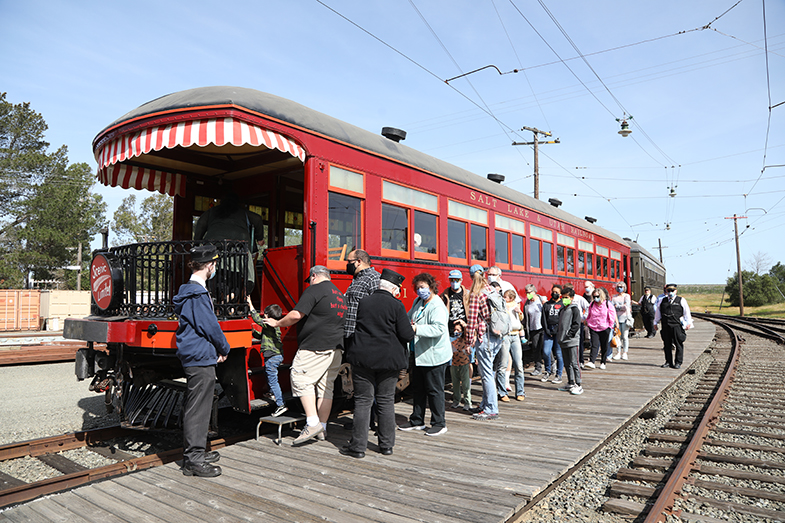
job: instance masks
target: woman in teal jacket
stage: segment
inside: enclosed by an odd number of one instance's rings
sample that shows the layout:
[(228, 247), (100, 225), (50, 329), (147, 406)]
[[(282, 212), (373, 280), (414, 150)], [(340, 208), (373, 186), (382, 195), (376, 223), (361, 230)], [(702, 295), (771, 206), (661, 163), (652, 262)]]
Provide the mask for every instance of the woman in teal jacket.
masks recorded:
[[(415, 331), (414, 348), (415, 364), (410, 381), (410, 388), (413, 398), (413, 410), (408, 423), (398, 426), (400, 430), (408, 431), (425, 430), (426, 435), (437, 436), (447, 432), (445, 417), (445, 380), (446, 368), (452, 357), (452, 351), (448, 328), (448, 310), (438, 295), (438, 284), (434, 277), (427, 273), (421, 273), (413, 278), (413, 286), (417, 296), (408, 315)], [(424, 421), (426, 402), (431, 412), (431, 427), (427, 428)]]

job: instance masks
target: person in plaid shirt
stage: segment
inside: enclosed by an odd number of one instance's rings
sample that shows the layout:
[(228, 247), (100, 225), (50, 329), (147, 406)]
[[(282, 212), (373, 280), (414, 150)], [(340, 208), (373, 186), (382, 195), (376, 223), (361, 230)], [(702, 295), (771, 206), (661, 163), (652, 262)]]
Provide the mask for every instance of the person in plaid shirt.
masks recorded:
[[(357, 311), (360, 300), (365, 297), (375, 292), (379, 287), (380, 277), (380, 273), (371, 267), (371, 259), (367, 252), (363, 250), (358, 249), (350, 252), (346, 260), (346, 272), (353, 276), (353, 280), (345, 294), (346, 298), (347, 310), (345, 317), (344, 332), (344, 338), (351, 338), (355, 332)], [(344, 346), (348, 348), (346, 342)]]
[(487, 298), (490, 293), (495, 292), (486, 280), (483, 267), (477, 264), (470, 266), (470, 274), (472, 278), (467, 316), (467, 323), (466, 336), (468, 346), (476, 348), (476, 356), (483, 387), (483, 395), (482, 400), (478, 408), (472, 409), (474, 420), (489, 421), (498, 419), (498, 400), (495, 380), (494, 363), (495, 358), (504, 343), (504, 337), (488, 331), (487, 322), (490, 317), (490, 309)]

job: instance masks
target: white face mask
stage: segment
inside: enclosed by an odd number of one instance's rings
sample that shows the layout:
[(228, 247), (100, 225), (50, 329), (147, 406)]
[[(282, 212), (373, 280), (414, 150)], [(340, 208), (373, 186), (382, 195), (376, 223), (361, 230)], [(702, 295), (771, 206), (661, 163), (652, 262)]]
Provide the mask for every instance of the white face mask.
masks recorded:
[(456, 291), (460, 290), (461, 284), (461, 282), (459, 281), (452, 281), (451, 284), (451, 288)]
[(489, 282), (498, 282), (500, 277), (501, 276), (495, 275), (487, 275), (489, 276), (487, 278)]

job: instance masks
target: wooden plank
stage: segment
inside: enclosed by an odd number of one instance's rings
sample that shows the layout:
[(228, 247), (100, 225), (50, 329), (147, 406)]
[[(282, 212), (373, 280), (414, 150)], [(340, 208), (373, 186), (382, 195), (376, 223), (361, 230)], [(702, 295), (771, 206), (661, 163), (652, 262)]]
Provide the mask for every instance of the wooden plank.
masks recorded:
[(757, 451), (777, 453), (785, 453), (785, 448), (766, 445), (758, 445), (722, 440), (716, 440), (708, 437), (703, 444), (715, 446), (737, 448)]
[(719, 501), (719, 500), (692, 495), (684, 495), (685, 498), (693, 500), (713, 506), (731, 512), (735, 511), (760, 517), (769, 518), (778, 521), (785, 521), (785, 511), (770, 510), (742, 504), (736, 503)]
[(115, 447), (99, 446), (89, 446), (90, 451), (94, 452), (104, 457), (118, 461), (126, 461), (138, 457), (123, 451)]
[[(165, 489), (154, 483), (146, 482), (135, 477), (139, 475), (130, 474), (113, 481), (115, 483), (125, 487), (134, 495), (130, 498), (124, 495), (124, 499), (148, 499), (152, 503), (168, 507), (162, 515), (168, 515), (181, 520), (185, 518), (190, 521), (194, 520), (210, 522), (220, 519), (227, 523), (248, 521), (247, 517), (229, 514), (225, 510), (220, 510), (214, 495), (210, 492), (204, 492), (200, 498), (191, 499), (169, 489)], [(211, 483), (208, 479), (199, 483)], [(155, 512), (160, 515), (160, 511)]]
[(81, 516), (56, 505), (53, 503), (42, 503), (32, 503), (29, 505), (32, 510), (40, 515), (43, 520), (50, 522), (85, 523), (90, 523), (86, 519)]
[(633, 460), (633, 466), (643, 468), (648, 468), (658, 470), (666, 470), (671, 467), (672, 467), (674, 463), (672, 459), (666, 459), (648, 458), (641, 456), (636, 456)]
[(647, 445), (643, 451), (649, 456), (668, 457), (675, 457), (682, 454), (682, 450), (680, 448), (672, 447), (666, 447), (651, 445)]
[(695, 486), (711, 490), (717, 490), (753, 498), (766, 499), (781, 503), (785, 502), (785, 494), (764, 490), (740, 487), (725, 484), (717, 482), (695, 479), (694, 482)]
[(615, 514), (637, 516), (643, 513), (647, 508), (645, 504), (640, 503), (628, 500), (612, 498), (602, 505), (602, 510), (606, 512)]
[(184, 482), (182, 473), (174, 467), (167, 466), (152, 469), (150, 474), (136, 474), (134, 477), (162, 488), (169, 489), (178, 494), (197, 503), (204, 501), (214, 507), (221, 507), (221, 511), (237, 517), (246, 518), (251, 522), (258, 521), (263, 523), (280, 521), (285, 522), (297, 521), (301, 523), (316, 523), (324, 520), (295, 509), (286, 507), (272, 501), (266, 497), (265, 491), (258, 491), (253, 495), (239, 491), (232, 487), (232, 481), (225, 481), (223, 488), (217, 489), (211, 481), (197, 482)]
[(660, 489), (643, 485), (637, 485), (620, 481), (613, 481), (610, 486), (610, 495), (617, 498), (623, 495), (641, 497), (646, 498), (650, 498), (656, 495)]
[(0, 471), (0, 493), (4, 490), (21, 486), (27, 483), (5, 473)]
[(665, 481), (667, 475), (663, 473), (654, 472), (636, 469), (622, 468), (616, 473), (616, 477), (620, 480), (645, 482), (654, 483), (659, 483)]
[(36, 457), (37, 459), (52, 468), (64, 474), (69, 474), (86, 470), (87, 468), (59, 454), (47, 454)]
[(785, 470), (785, 463), (780, 463), (767, 460), (761, 460), (749, 458), (706, 453), (702, 451), (698, 453), (699, 458), (710, 461), (725, 463), (729, 463), (754, 466), (761, 468), (768, 468), (772, 469)]
[(687, 442), (689, 438), (686, 436), (677, 435), (661, 433), (656, 433), (649, 435), (647, 439), (650, 441), (656, 441), (672, 443), (683, 443)]
[(785, 476), (768, 475), (749, 471), (710, 466), (705, 464), (698, 465), (698, 470), (701, 474), (710, 475), (718, 475), (740, 479), (744, 479), (781, 484), (785, 485)]
[(102, 507), (91, 503), (71, 491), (47, 497), (45, 500), (39, 500), (38, 503), (46, 502), (51, 503), (53, 507), (76, 514), (92, 523), (107, 523), (113, 520), (119, 519), (119, 516), (109, 512)]
[(96, 505), (113, 515), (111, 517), (127, 521), (129, 523), (171, 523), (170, 520), (162, 519), (147, 511), (148, 507), (146, 503), (138, 506), (125, 502), (103, 491), (97, 487), (100, 483), (97, 483), (71, 491), (92, 505)]
[(160, 501), (153, 495), (150, 496), (141, 494), (115, 480), (110, 482), (99, 482), (91, 486), (95, 489), (109, 495), (114, 499), (135, 507), (137, 511), (141, 510), (153, 514), (157, 517), (170, 522), (179, 520), (183, 518), (207, 523), (213, 521), (202, 512), (197, 510), (191, 505), (182, 506), (183, 510), (175, 509)]

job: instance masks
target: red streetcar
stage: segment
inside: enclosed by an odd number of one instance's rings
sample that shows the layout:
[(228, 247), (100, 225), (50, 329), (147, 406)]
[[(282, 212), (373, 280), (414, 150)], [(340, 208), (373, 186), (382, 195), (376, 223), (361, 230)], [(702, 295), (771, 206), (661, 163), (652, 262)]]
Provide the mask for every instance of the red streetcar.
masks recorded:
[[(299, 300), (309, 268), (320, 263), (334, 271), (333, 280), (344, 291), (352, 279), (345, 272), (345, 256), (358, 247), (368, 251), (377, 270), (388, 267), (408, 277), (427, 270), (446, 284), (448, 271), (460, 268), (469, 282), (469, 265), (500, 266), (504, 278), (520, 289), (531, 282), (545, 295), (554, 282), (572, 282), (580, 292), (586, 279), (605, 287), (620, 279), (629, 283), (629, 246), (620, 236), (550, 205), (400, 144), (405, 132), (386, 127), (379, 136), (282, 98), (250, 89), (231, 87), (205, 87), (170, 94), (147, 103), (120, 118), (98, 134), (93, 143), (100, 181), (106, 185), (155, 191), (174, 196), (173, 241), (136, 244), (96, 251), (91, 269), (92, 315), (84, 320), (66, 320), (65, 337), (89, 342), (76, 361), (78, 378), (94, 377), (90, 389), (107, 394), (107, 402), (121, 409), (124, 425), (142, 428), (178, 428), (182, 370), (175, 354), (176, 319), (171, 299), (190, 274), (185, 265), (193, 240), (194, 219), (216, 203), (215, 197), (230, 186), (248, 208), (262, 216), (266, 230), (256, 234), (262, 255), (256, 260), (257, 282), (252, 297), (259, 307), (278, 302), (286, 312)], [(226, 298), (215, 309), (232, 348), (228, 361), (218, 367), (220, 384), (232, 407), (246, 414), (269, 403), (263, 397), (267, 389), (262, 357), (252, 342), (252, 327), (244, 300)], [(220, 245), (225, 257), (242, 269), (247, 261), (245, 242), (225, 241)], [(290, 363), (296, 350), (296, 336), (293, 328), (284, 335), (284, 363)], [(401, 296), (408, 309), (414, 296), (406, 286)], [(92, 343), (107, 343), (108, 353), (93, 350)], [(231, 278), (230, 270), (218, 278)]]

